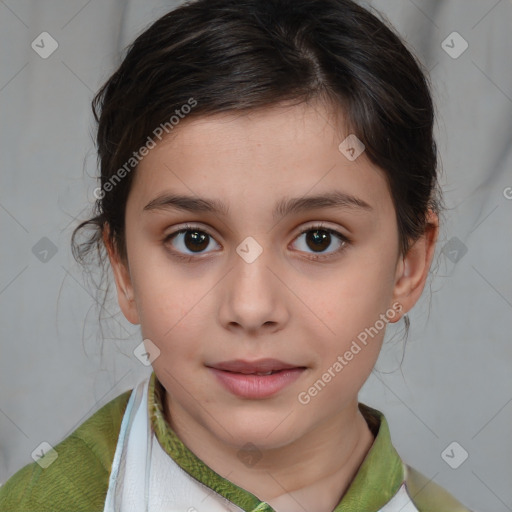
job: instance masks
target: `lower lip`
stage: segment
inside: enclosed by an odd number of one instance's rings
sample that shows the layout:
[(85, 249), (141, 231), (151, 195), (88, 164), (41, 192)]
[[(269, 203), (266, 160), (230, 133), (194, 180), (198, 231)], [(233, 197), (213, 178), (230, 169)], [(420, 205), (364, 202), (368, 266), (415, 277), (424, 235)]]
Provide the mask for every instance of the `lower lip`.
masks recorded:
[(267, 376), (261, 375), (236, 373), (210, 368), (210, 369), (225, 388), (235, 395), (242, 398), (253, 399), (261, 399), (269, 397), (277, 393), (295, 381), (303, 372), (305, 368), (293, 368), (280, 371)]

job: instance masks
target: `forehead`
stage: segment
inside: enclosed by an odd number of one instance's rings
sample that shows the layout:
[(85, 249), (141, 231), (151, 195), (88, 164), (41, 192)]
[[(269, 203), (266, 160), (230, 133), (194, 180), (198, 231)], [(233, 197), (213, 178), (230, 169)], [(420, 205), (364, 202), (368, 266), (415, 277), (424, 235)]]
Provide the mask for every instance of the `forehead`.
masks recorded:
[(342, 117), (336, 116), (321, 105), (300, 104), (295, 106), (277, 107), (242, 113), (224, 113), (203, 117), (185, 118), (168, 137), (159, 142), (139, 163), (132, 185), (131, 200), (140, 209), (162, 192), (168, 191), (201, 197), (220, 198), (229, 203), (231, 198), (242, 208), (254, 203), (262, 207), (271, 198), (277, 199), (284, 196), (304, 196), (323, 192), (340, 191), (359, 197), (378, 211), (389, 210), (391, 199), (384, 173), (369, 161), (364, 152), (355, 160), (350, 160), (338, 147), (349, 134), (342, 124)]
[(328, 142), (336, 143), (342, 135), (332, 112), (317, 102), (311, 105), (301, 104), (293, 106), (279, 105), (263, 109), (241, 112), (233, 112), (219, 113), (203, 117), (184, 119), (173, 134), (160, 144), (162, 150), (166, 146), (172, 146), (172, 151), (186, 153), (188, 157), (203, 157), (200, 153), (193, 150), (199, 147), (209, 152), (210, 159), (213, 153), (246, 160), (256, 158), (256, 162), (267, 162), (269, 157), (280, 155), (289, 160), (295, 156), (296, 161), (310, 154), (312, 158), (322, 142), (323, 147)]

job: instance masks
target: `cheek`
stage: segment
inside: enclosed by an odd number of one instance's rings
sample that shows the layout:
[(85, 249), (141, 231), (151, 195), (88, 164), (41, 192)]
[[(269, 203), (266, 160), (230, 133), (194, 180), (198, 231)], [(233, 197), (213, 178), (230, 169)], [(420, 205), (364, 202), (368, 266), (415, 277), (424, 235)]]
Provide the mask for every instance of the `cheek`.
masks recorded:
[(185, 316), (199, 298), (200, 290), (200, 280), (186, 280), (183, 276), (183, 268), (171, 261), (164, 248), (156, 242), (149, 242), (141, 236), (128, 247), (129, 252), (130, 272), (140, 316), (142, 328), (151, 329), (158, 338), (162, 336)]
[(199, 280), (186, 280), (169, 265), (165, 266), (149, 265), (133, 267), (132, 277), (141, 327), (142, 336), (149, 339), (160, 349), (161, 353), (171, 364), (177, 354), (180, 354), (180, 359), (191, 359), (197, 348), (200, 335), (196, 330), (196, 326), (201, 326), (198, 316), (201, 311), (199, 304), (205, 293), (204, 284)]
[[(327, 319), (328, 325), (332, 326), (334, 331), (341, 329), (346, 332), (346, 328), (355, 327), (361, 329), (374, 323), (390, 306), (390, 302), (393, 292), (394, 267), (385, 255), (369, 255), (357, 254), (346, 260), (324, 283), (323, 292), (313, 290), (313, 298), (322, 317)], [(309, 297), (312, 293), (310, 289)]]
[[(392, 300), (394, 268), (392, 262), (393, 255), (380, 250), (372, 253), (355, 253), (345, 260), (344, 264), (337, 269), (335, 274), (324, 280), (324, 293), (320, 293), (320, 288), (315, 288), (314, 292), (309, 291), (309, 297), (315, 304), (315, 311), (323, 322), (317, 321), (309, 326), (324, 342), (318, 344), (316, 351), (319, 363), (318, 372), (320, 376), (329, 370), (337, 376), (332, 380), (355, 389), (363, 384), (373, 367), (379, 355), (387, 325), (392, 318), (389, 314)], [(342, 357), (343, 361), (338, 361), (338, 356)], [(324, 377), (329, 380), (329, 374)]]

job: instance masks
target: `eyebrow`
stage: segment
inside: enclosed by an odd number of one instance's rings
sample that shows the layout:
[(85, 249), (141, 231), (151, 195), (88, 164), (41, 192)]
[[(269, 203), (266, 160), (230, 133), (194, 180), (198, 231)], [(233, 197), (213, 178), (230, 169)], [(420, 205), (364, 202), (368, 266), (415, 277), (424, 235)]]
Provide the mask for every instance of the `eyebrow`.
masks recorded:
[[(371, 211), (374, 209), (369, 204), (361, 199), (349, 194), (339, 191), (333, 191), (323, 194), (293, 198), (283, 198), (276, 203), (273, 212), (273, 218), (278, 219), (293, 214), (315, 209), (325, 209), (329, 208), (346, 209), (365, 211)], [(151, 200), (143, 209), (143, 211), (165, 210), (172, 209), (194, 213), (212, 213), (228, 217), (229, 209), (228, 204), (216, 199), (211, 199), (168, 193), (164, 193)]]

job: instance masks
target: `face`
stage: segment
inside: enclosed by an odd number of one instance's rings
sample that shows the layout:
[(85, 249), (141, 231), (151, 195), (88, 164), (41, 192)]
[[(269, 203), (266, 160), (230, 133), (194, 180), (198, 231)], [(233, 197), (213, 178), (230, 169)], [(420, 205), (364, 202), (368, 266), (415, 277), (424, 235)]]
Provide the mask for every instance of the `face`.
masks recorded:
[(239, 447), (249, 442), (264, 448), (281, 447), (312, 434), (322, 426), (339, 423), (345, 411), (357, 409), (357, 393), (372, 370), (379, 352), (387, 323), (398, 321), (420, 296), (428, 270), (435, 238), (420, 240), (405, 258), (400, 256), (395, 211), (383, 172), (369, 162), (364, 153), (352, 162), (337, 148), (347, 135), (322, 106), (303, 105), (285, 108), (276, 107), (242, 116), (219, 115), (182, 121), (171, 139), (161, 141), (139, 164), (126, 205), (126, 240), (128, 268), (110, 251), (121, 308), (130, 322), (141, 325), (142, 337), (150, 340), (161, 352), (152, 365), (165, 390), (172, 423), (186, 432), (205, 433), (226, 446)]

